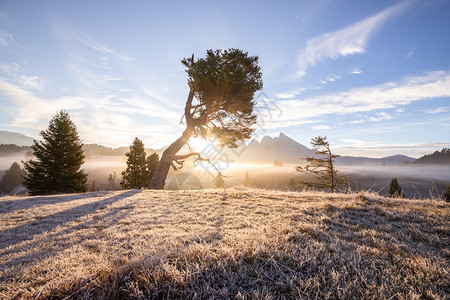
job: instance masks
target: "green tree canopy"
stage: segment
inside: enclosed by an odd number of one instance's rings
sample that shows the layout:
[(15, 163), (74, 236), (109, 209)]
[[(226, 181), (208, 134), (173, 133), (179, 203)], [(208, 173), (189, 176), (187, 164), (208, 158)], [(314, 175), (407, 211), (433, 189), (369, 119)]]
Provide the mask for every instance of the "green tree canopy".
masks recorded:
[(247, 52), (237, 49), (208, 51), (205, 58), (194, 59), (194, 55), (181, 61), (186, 68), (188, 79), (189, 92), (184, 111), (184, 117), (186, 128), (181, 137), (171, 144), (163, 153), (151, 185), (152, 189), (163, 189), (166, 178), (171, 165), (175, 170), (181, 168), (184, 160), (189, 157), (196, 156), (198, 160), (210, 161), (206, 158), (202, 158), (199, 153), (191, 153), (184, 155), (177, 155), (178, 151), (187, 143), (192, 136), (208, 140), (214, 140), (222, 146), (237, 147), (237, 141), (249, 139), (254, 130), (253, 126), (256, 122), (256, 116), (253, 112), (255, 104), (254, 97), (255, 92), (262, 89), (262, 77), (257, 56), (249, 56)]
[(392, 197), (399, 198), (403, 197), (402, 189), (398, 182), (397, 178), (392, 178), (390, 184), (388, 191), (388, 197)]
[(75, 125), (70, 118), (69, 113), (65, 111), (60, 111), (50, 120), (48, 129), (39, 133), (42, 137), (42, 141), (35, 141), (31, 147), (35, 158), (24, 163), (26, 174), (23, 184), (32, 195), (58, 193), (72, 193), (85, 192), (87, 189), (87, 175), (80, 169), (84, 161), (85, 156), (82, 148), (83, 144), (79, 136)]
[(244, 186), (249, 187), (251, 184), (249, 174), (247, 171), (246, 173), (243, 184)]
[(159, 162), (159, 156), (155, 153), (147, 157), (146, 156), (144, 145), (142, 141), (136, 137), (133, 142), (130, 146), (130, 151), (126, 153), (127, 161), (126, 160), (127, 166), (126, 170), (122, 172), (122, 180), (120, 184), (123, 188), (130, 189), (140, 189), (148, 187), (151, 181), (156, 168)]
[(449, 186), (448, 184), (444, 193), (444, 199), (446, 202), (450, 202), (450, 183)]
[(24, 171), (17, 162), (14, 162), (11, 166), (5, 173), (3, 177), (0, 182), (0, 192), (6, 193), (10, 193), (13, 189), (22, 183), (24, 174), (26, 173)]
[(224, 180), (222, 175), (218, 174), (217, 174), (215, 179), (214, 182), (214, 187), (217, 188), (223, 188), (225, 184)]

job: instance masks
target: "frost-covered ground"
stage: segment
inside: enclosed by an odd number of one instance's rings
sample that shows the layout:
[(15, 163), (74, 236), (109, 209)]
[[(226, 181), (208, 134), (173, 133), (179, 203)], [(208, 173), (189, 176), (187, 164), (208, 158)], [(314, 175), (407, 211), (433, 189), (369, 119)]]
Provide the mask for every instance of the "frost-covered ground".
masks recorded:
[(88, 298), (96, 299), (149, 298), (193, 298), (276, 299), (283, 298), (324, 299), (349, 298), (390, 299), (448, 299), (450, 288), (450, 204), (441, 201), (388, 199), (369, 193), (339, 194), (284, 192), (236, 188), (193, 191), (145, 191), (137, 190), (34, 197), (0, 197), (0, 298)]

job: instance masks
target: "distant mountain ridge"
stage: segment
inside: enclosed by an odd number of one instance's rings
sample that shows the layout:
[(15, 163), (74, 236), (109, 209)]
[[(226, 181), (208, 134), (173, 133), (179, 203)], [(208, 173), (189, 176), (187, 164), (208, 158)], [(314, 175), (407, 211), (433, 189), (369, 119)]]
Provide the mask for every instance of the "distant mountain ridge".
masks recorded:
[[(259, 142), (255, 140), (251, 142), (248, 146), (242, 146), (234, 150), (226, 149), (227, 156), (232, 158), (231, 160), (239, 162), (266, 163), (272, 164), (276, 161), (285, 164), (306, 164), (305, 157), (317, 157), (315, 150), (309, 148), (299, 143), (282, 133), (277, 137), (264, 136)], [(383, 165), (381, 164), (393, 165), (408, 164), (413, 162), (417, 159), (403, 155), (395, 155), (387, 157), (377, 158), (343, 156), (335, 159), (337, 165)]]
[(277, 137), (264, 136), (260, 142), (255, 140), (250, 143), (245, 150), (243, 150), (238, 160), (254, 162), (268, 162), (272, 163), (275, 161), (279, 161), (285, 163), (299, 163), (300, 158), (315, 156), (315, 151), (299, 143), (282, 133)]
[(417, 159), (403, 155), (394, 155), (391, 156), (380, 158), (355, 157), (351, 156), (342, 156), (335, 159), (336, 165), (377, 165), (388, 164), (390, 165), (395, 164), (399, 165), (400, 164), (408, 164), (412, 163)]
[[(248, 145), (243, 144), (236, 149), (224, 149), (223, 153), (230, 161), (258, 163), (267, 163), (272, 164), (276, 161), (286, 164), (303, 164), (306, 162), (301, 158), (312, 157), (316, 157), (315, 151), (297, 142), (283, 133), (281, 133), (276, 137), (264, 136), (260, 141), (254, 140)], [(413, 163), (417, 159), (403, 155), (395, 155), (382, 158), (375, 158), (344, 156), (335, 159), (337, 165), (366, 165), (373, 164), (377, 165), (386, 164), (406, 164)], [(129, 149), (129, 147), (112, 148), (94, 144), (85, 144), (84, 147), (87, 156), (123, 156)], [(0, 131), (0, 144), (14, 144), (20, 146), (29, 146), (33, 144), (33, 139), (22, 134), (13, 132), (4, 131)], [(156, 150), (150, 149), (145, 149), (149, 153), (155, 152), (161, 155), (165, 148)]]
[(0, 131), (0, 144), (4, 144), (6, 145), (13, 144), (19, 146), (31, 146), (34, 140), (34, 139), (25, 135), (19, 133), (6, 131)]

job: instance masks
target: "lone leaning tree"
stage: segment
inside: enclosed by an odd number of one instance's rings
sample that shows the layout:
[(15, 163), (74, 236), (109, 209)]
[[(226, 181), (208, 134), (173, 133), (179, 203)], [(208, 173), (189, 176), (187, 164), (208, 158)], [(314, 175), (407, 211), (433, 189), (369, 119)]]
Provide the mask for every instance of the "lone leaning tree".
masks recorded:
[(191, 153), (184, 155), (177, 155), (178, 151), (187, 143), (192, 136), (201, 138), (205, 140), (213, 140), (219, 142), (221, 146), (237, 147), (236, 142), (250, 138), (254, 130), (253, 126), (256, 122), (256, 115), (252, 113), (255, 104), (254, 97), (255, 92), (262, 89), (262, 74), (258, 62), (258, 56), (248, 56), (248, 53), (238, 49), (231, 49), (227, 50), (207, 50), (206, 58), (194, 59), (194, 55), (181, 61), (186, 68), (188, 76), (188, 85), (190, 89), (185, 106), (184, 115), (186, 128), (180, 137), (169, 146), (163, 153), (150, 186), (151, 189), (163, 189), (168, 172), (171, 166), (176, 170), (182, 167), (184, 160), (192, 156), (197, 156), (197, 160), (208, 161), (207, 157), (203, 159), (199, 153)]

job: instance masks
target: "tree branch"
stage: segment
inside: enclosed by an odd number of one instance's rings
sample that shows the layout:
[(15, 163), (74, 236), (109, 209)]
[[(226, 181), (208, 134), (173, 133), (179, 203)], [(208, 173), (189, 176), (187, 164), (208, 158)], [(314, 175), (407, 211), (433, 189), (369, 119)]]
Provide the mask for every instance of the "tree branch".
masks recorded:
[[(184, 161), (186, 159), (193, 156), (197, 156), (197, 158), (198, 159), (194, 160), (194, 163), (198, 161), (203, 161), (207, 162), (212, 165), (219, 175), (223, 177), (227, 178), (227, 176), (223, 175), (219, 170), (209, 159), (205, 158), (202, 157), (200, 153), (196, 152), (192, 152), (184, 155), (176, 155), (171, 159), (177, 163), (182, 166), (178, 168), (181, 169)], [(173, 163), (172, 161), (172, 166), (174, 167)], [(180, 164), (180, 160), (182, 160), (181, 162)]]

